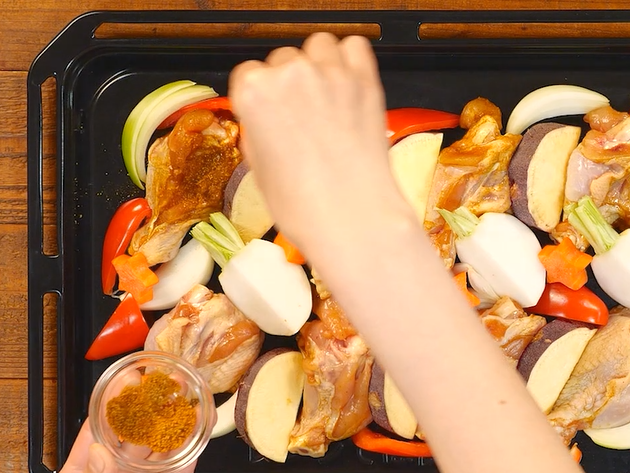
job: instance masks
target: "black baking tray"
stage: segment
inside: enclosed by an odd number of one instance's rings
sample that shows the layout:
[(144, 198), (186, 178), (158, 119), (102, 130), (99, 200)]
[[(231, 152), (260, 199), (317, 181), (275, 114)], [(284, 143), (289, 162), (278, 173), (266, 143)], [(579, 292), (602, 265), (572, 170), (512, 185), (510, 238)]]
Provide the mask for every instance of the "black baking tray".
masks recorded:
[[(224, 95), (230, 69), (244, 59), (263, 58), (274, 46), (300, 43), (302, 39), (213, 38), (181, 38), (98, 39), (93, 32), (103, 23), (379, 23), (382, 36), (373, 41), (387, 95), (387, 107), (420, 106), (458, 112), (466, 102), (480, 95), (491, 99), (507, 114), (522, 96), (535, 88), (550, 84), (576, 84), (595, 89), (609, 97), (615, 109), (630, 109), (630, 40), (621, 38), (527, 39), (482, 40), (478, 39), (419, 40), (418, 27), (421, 23), (602, 22), (630, 22), (630, 11), (476, 11), (209, 11), (111, 12), (89, 12), (70, 23), (33, 62), (28, 78), (28, 104), (29, 426), (29, 464), (31, 472), (50, 472), (43, 464), (43, 399), (42, 298), (45, 293), (58, 293), (58, 459), (61, 466), (86, 415), (92, 386), (112, 360), (89, 362), (82, 357), (117, 303), (100, 292), (101, 244), (108, 221), (120, 203), (141, 193), (126, 176), (120, 153), (120, 131), (129, 112), (146, 93), (167, 82), (185, 78), (211, 85)], [(404, 459), (359, 451), (348, 441), (336, 443), (322, 460), (291, 456), (284, 466), (263, 460), (233, 434), (212, 441), (199, 460), (198, 473), (326, 471), (365, 472), (400, 470), (438, 471), (431, 460)], [(57, 80), (56, 153), (58, 255), (46, 256), (42, 250), (43, 219), (42, 172), (42, 111), (40, 85), (50, 76)], [(588, 473), (625, 473), (630, 471), (630, 452), (600, 449), (581, 433), (577, 440), (584, 454), (583, 465)]]

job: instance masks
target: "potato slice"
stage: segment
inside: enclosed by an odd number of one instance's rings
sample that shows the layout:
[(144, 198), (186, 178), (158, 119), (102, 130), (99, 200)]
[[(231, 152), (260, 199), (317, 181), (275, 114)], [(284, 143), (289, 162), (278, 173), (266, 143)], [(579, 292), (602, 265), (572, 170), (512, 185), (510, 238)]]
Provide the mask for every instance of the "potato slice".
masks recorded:
[(519, 361), (518, 370), (527, 382), (527, 389), (545, 414), (549, 413), (587, 345), (597, 331), (582, 323), (556, 319), (543, 327), (535, 338), (524, 351)]
[(427, 204), (442, 142), (443, 134), (439, 133), (419, 133), (408, 136), (394, 145), (389, 151), (389, 157), (390, 167), (401, 192), (414, 209), (420, 222), (424, 222)]
[(559, 223), (564, 202), (564, 193), (568, 163), (571, 153), (577, 146), (581, 131), (579, 127), (564, 125), (556, 123), (542, 123), (533, 126), (526, 132), (510, 163), (508, 171), (511, 182), (512, 205), (515, 216), (528, 225), (549, 232)]
[(374, 421), (383, 428), (404, 438), (411, 439), (415, 436), (418, 424), (412, 410), (389, 375), (382, 370), (376, 363), (373, 368), (369, 391), (369, 403)]
[(249, 169), (244, 160), (236, 167), (226, 185), (224, 196), (223, 212), (235, 227), (245, 244), (255, 238), (261, 238), (273, 225), (273, 220), (268, 210), (264, 198), (255, 181), (253, 173)]
[(234, 416), (237, 430), (247, 443), (268, 459), (281, 463), (287, 459), (290, 434), (295, 424), (302, 396), (305, 378), (302, 366), (303, 358), (301, 353), (285, 348), (278, 348), (265, 353), (250, 367), (239, 387)]

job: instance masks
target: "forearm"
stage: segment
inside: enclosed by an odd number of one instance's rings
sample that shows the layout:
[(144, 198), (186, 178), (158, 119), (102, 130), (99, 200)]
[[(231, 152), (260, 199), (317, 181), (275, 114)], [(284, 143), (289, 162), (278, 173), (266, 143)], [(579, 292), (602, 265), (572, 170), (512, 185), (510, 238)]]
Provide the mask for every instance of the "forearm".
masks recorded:
[[(328, 285), (373, 350), (379, 362), (390, 373), (409, 402), (429, 440), (442, 472), (557, 472), (580, 471), (527, 392), (521, 379), (505, 360), (500, 350), (483, 328), (476, 315), (457, 291), (423, 231), (410, 214), (400, 212), (388, 213), (384, 207), (373, 221), (377, 224), (362, 233), (341, 235), (343, 228), (338, 227), (333, 240), (313, 242), (308, 248), (309, 256)], [(365, 255), (365, 248), (372, 248), (370, 254)], [(345, 228), (362, 228), (358, 224)]]

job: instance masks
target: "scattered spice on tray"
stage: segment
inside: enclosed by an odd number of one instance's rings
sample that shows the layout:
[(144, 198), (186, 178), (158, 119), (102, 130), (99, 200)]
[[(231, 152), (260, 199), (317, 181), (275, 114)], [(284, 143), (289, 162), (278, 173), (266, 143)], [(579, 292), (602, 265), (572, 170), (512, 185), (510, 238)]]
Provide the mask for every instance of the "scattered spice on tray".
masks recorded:
[(196, 422), (195, 400), (190, 400), (183, 396), (177, 395), (181, 389), (180, 384), (163, 372), (156, 372), (143, 376), (140, 385), (126, 386), (119, 395), (108, 401), (106, 408), (106, 418), (114, 433), (118, 436), (120, 441), (129, 442), (136, 445), (147, 446), (156, 452), (166, 452), (180, 447), (192, 433)]

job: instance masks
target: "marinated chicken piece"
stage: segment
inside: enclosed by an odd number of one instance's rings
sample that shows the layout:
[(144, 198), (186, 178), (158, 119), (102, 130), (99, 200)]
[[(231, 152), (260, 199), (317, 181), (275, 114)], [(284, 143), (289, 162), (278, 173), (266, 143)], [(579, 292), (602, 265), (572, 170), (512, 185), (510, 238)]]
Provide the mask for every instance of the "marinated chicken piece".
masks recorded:
[(315, 286), (316, 291), (320, 299), (324, 300), (332, 296), (330, 292), (325, 285), (323, 281), (316, 270), (315, 267), (311, 267), (311, 274), (312, 276), (311, 281)]
[(583, 196), (590, 195), (608, 222), (624, 229), (630, 226), (630, 116), (626, 116), (622, 121), (618, 121), (620, 112), (609, 109), (610, 116), (605, 116), (605, 110), (599, 109), (599, 113), (588, 118), (597, 127), (603, 129), (617, 122), (605, 132), (594, 129), (589, 131), (569, 159), (565, 189), (565, 210), (562, 222), (552, 231), (552, 237), (559, 241), (565, 237), (571, 238), (579, 249), (584, 250), (589, 246), (586, 240), (578, 234), (566, 220), (571, 207)]
[(460, 115), (460, 127), (464, 129), (469, 129), (477, 123), (483, 116), (488, 115), (492, 117), (497, 123), (500, 129), (502, 129), (502, 115), (500, 110), (497, 106), (487, 99), (482, 97), (475, 98), (477, 99), (472, 100), (465, 105)]
[(214, 394), (231, 390), (258, 357), (264, 338), (264, 334), (255, 323), (246, 318), (229, 300), (224, 294), (214, 293), (202, 285), (195, 285), (169, 313), (162, 316), (152, 327), (145, 343), (145, 350), (154, 350), (166, 352), (179, 356), (195, 366), (206, 381)]
[(452, 211), (463, 205), (477, 216), (487, 212), (505, 213), (511, 206), (508, 172), (508, 164), (521, 139), (520, 135), (507, 134), (502, 136), (497, 121), (488, 114), (479, 119), (461, 140), (444, 149), (440, 153), (428, 202), (424, 226), (447, 268), (451, 268), (455, 260), (455, 250), (453, 233), (438, 212), (437, 208)]
[(620, 122), (628, 118), (629, 114), (624, 112), (620, 112), (613, 109), (610, 105), (607, 105), (596, 109), (588, 113), (584, 117), (584, 121), (589, 124), (591, 129), (604, 133), (605, 133)]
[(320, 319), (335, 338), (342, 340), (350, 336), (359, 334), (347, 319), (341, 307), (333, 297), (323, 300), (316, 296), (314, 296), (313, 311)]
[(535, 315), (528, 315), (518, 304), (507, 297), (502, 297), (496, 302), (494, 306), (480, 314), (482, 323), (486, 329), (499, 344), (510, 363), (515, 369), (523, 352), (546, 322), (545, 318)]
[(304, 357), (303, 367), (307, 377), (304, 389), (303, 404), (300, 416), (291, 434), (289, 448), (291, 453), (314, 457), (324, 456), (331, 441), (341, 440), (349, 437), (369, 424), (372, 419), (368, 401), (368, 395), (373, 359), (365, 342), (357, 335), (352, 335), (344, 339), (335, 338), (322, 320), (315, 320), (304, 325), (298, 336), (298, 345)]
[(177, 254), (183, 238), (192, 225), (208, 217), (213, 212), (222, 209), (224, 189), (233, 171), (242, 159), (237, 144), (240, 126), (225, 118), (218, 118), (209, 110), (194, 110), (182, 116), (169, 135), (157, 139), (149, 150), (146, 189), (146, 198), (152, 210), (152, 215), (149, 221), (135, 233), (129, 248), (129, 253), (142, 252), (151, 266), (172, 259)]
[(628, 411), (620, 408), (628, 403), (628, 387), (630, 383), (630, 309), (619, 307), (612, 310), (607, 324), (599, 329), (587, 345), (582, 355), (548, 417), (549, 420), (567, 445), (579, 430), (595, 425), (612, 427), (627, 423)]

